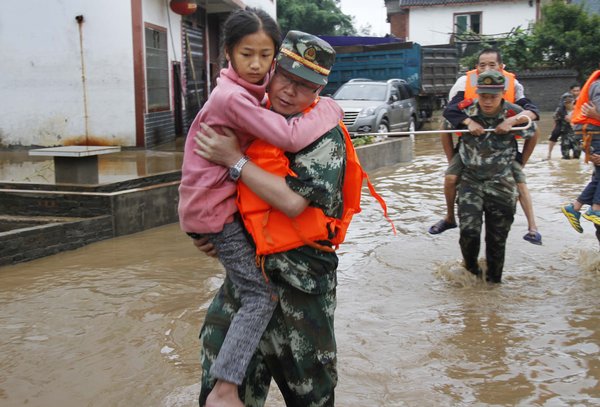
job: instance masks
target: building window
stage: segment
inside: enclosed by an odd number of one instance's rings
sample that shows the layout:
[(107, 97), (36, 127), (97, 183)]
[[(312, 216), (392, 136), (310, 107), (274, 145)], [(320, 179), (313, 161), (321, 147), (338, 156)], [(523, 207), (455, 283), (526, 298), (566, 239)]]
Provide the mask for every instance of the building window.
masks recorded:
[(146, 82), (148, 111), (170, 110), (169, 95), (169, 79), (168, 60), (167, 37), (166, 29), (146, 25), (145, 30), (146, 70)]
[(481, 34), (481, 12), (475, 13), (454, 14), (454, 33), (458, 35), (468, 33)]

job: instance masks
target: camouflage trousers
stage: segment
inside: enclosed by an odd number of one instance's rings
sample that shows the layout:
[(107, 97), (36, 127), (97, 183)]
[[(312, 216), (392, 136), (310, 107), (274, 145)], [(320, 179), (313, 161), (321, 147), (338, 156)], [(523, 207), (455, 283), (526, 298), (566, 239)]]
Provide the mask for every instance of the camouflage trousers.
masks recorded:
[(563, 158), (570, 158), (570, 151), (573, 150), (573, 158), (579, 158), (582, 152), (582, 148), (581, 137), (577, 137), (572, 131), (563, 133), (562, 132), (561, 139), (561, 153)]
[[(320, 294), (309, 294), (299, 290), (282, 281), (275, 281), (275, 287), (279, 297), (279, 302), (260, 342), (257, 351), (250, 362), (244, 381), (238, 388), (240, 398), (245, 406), (264, 406), (272, 377), (275, 380), (285, 400), (287, 406), (305, 407), (334, 406), (334, 390), (337, 383), (336, 354), (336, 345), (334, 333), (334, 313), (336, 306), (336, 289)], [(226, 278), (207, 311), (206, 319), (200, 332), (201, 348), (201, 362), (203, 370), (199, 403), (203, 406), (216, 381), (209, 373), (226, 335), (230, 322), (239, 306), (239, 297), (233, 284)]]
[(486, 245), (487, 281), (500, 282), (502, 275), (505, 257), (505, 250), (507, 237), (514, 219), (514, 215), (516, 208), (516, 199), (510, 195), (503, 198), (486, 190), (474, 183), (461, 182), (458, 191), (458, 211), (460, 227), (460, 237), (459, 242), (466, 268), (475, 275), (480, 275), (481, 271), (478, 265), (478, 258), (480, 250), (483, 219), (485, 215), (485, 239)]

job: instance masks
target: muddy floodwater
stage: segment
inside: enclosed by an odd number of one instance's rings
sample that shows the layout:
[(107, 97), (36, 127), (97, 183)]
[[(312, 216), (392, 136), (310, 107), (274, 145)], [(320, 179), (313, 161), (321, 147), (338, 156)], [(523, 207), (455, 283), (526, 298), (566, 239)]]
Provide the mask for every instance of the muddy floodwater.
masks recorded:
[[(461, 269), (457, 228), (433, 237), (426, 229), (443, 215), (442, 183), (446, 162), (437, 136), (417, 136), (414, 141), (414, 161), (371, 172), (371, 180), (386, 200), (399, 234), (393, 236), (374, 200), (365, 198), (363, 212), (356, 216), (345, 245), (341, 246), (336, 321), (339, 375), (336, 406), (600, 406), (600, 257), (592, 223), (582, 219), (584, 234), (575, 233), (559, 210), (560, 205), (575, 198), (591, 175), (592, 168), (581, 160), (561, 160), (558, 145), (551, 161), (546, 161), (548, 125), (526, 169), (543, 245), (538, 247), (523, 240), (527, 226), (520, 206), (509, 236), (503, 283), (494, 287), (473, 279)], [(219, 264), (196, 251), (176, 223), (23, 264), (0, 268), (0, 406), (114, 407), (119, 406), (196, 406), (200, 378), (198, 332), (208, 305), (224, 277)], [(284, 405), (274, 385), (267, 406)]]

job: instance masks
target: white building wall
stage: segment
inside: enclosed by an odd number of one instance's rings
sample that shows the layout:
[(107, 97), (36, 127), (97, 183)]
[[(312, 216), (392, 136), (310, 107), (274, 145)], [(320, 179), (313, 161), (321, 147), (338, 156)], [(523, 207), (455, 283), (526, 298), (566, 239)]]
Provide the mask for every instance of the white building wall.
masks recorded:
[(488, 35), (504, 33), (515, 27), (527, 28), (529, 24), (535, 22), (536, 14), (535, 2), (531, 8), (526, 0), (518, 2), (506, 2), (487, 4), (480, 3), (456, 7), (434, 7), (410, 8), (409, 36), (408, 41), (416, 42), (422, 45), (448, 44), (453, 30), (453, 17), (455, 13), (482, 12), (482, 34)]
[[(0, 8), (0, 146), (50, 146), (79, 143), (88, 135), (89, 144), (108, 144), (124, 146), (136, 146), (136, 135), (131, 0), (30, 0), (26, 1), (3, 1)], [(167, 28), (170, 77), (172, 61), (181, 61), (181, 17), (170, 10), (167, 0), (142, 0), (143, 22)], [(276, 18), (276, 0), (246, 0), (245, 5), (262, 8)], [(85, 73), (86, 104), (84, 98), (79, 28), (76, 19), (77, 14), (85, 16), (82, 27)], [(84, 117), (87, 106), (87, 123)]]
[(0, 7), (0, 88), (0, 142), (4, 145), (32, 145), (51, 146), (72, 142), (85, 135), (84, 103), (79, 31), (75, 17), (83, 14), (83, 50), (86, 78), (89, 136), (110, 140), (119, 145), (132, 145), (135, 138), (131, 17), (131, 6), (129, 1), (114, 0), (96, 1), (66, 0), (34, 0), (25, 2), (18, 1), (4, 2)]
[(244, 4), (250, 7), (259, 8), (263, 9), (265, 11), (271, 15), (275, 20), (276, 18), (276, 0), (244, 0)]

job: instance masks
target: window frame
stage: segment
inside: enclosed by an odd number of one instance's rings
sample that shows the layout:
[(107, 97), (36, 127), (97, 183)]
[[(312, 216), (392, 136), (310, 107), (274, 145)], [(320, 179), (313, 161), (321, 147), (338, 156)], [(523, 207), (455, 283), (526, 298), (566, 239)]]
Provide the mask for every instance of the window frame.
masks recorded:
[[(482, 11), (473, 11), (471, 12), (459, 12), (453, 13), (453, 31), (454, 35), (461, 35), (467, 33), (472, 33), (480, 35), (482, 34)], [(467, 25), (467, 29), (462, 32), (458, 32), (457, 18), (462, 16), (467, 16), (468, 18)], [(479, 30), (477, 31), (473, 30), (472, 16), (478, 16), (479, 23)]]
[[(149, 23), (144, 23), (144, 56), (145, 68), (146, 108), (147, 112), (171, 111), (171, 105), (170, 69), (169, 66), (167, 28)], [(162, 42), (157, 49), (154, 44), (148, 44), (148, 39), (149, 31), (153, 31), (153, 38), (159, 37)], [(150, 62), (152, 57), (159, 58), (162, 66), (157, 65), (151, 66)], [(155, 90), (166, 91), (166, 95), (158, 96), (150, 93)], [(160, 77), (156, 78), (156, 74), (150, 74), (152, 69), (157, 70)], [(156, 86), (150, 84), (159, 80), (163, 82)], [(155, 102), (154, 99), (160, 99)], [(164, 47), (160, 47), (164, 44)]]

